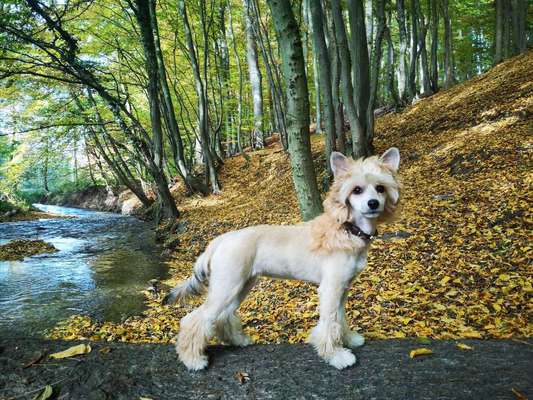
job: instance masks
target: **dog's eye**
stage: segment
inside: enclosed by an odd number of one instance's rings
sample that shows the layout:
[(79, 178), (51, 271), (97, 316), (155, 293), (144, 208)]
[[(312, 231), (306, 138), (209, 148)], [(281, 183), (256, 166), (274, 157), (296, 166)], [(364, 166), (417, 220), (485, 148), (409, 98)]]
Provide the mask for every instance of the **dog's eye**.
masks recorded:
[(377, 185), (376, 187), (376, 191), (379, 193), (384, 193), (385, 191), (385, 187), (382, 185)]
[(362, 188), (358, 186), (356, 186), (355, 188), (354, 186), (353, 193), (356, 194), (361, 194), (362, 192)]

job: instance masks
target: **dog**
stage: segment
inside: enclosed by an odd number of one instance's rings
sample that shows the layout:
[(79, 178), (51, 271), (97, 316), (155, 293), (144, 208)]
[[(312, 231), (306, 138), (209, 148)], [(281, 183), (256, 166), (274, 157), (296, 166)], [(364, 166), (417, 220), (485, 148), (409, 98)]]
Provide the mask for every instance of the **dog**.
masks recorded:
[(260, 276), (308, 281), (318, 285), (320, 315), (318, 324), (312, 329), (309, 340), (321, 358), (338, 370), (354, 365), (357, 359), (350, 350), (364, 344), (364, 337), (349, 329), (345, 316), (344, 305), (351, 282), (362, 272), (366, 265), (369, 246), (376, 233), (377, 225), (393, 216), (399, 203), (400, 187), (397, 177), (400, 160), (399, 149), (392, 147), (381, 155), (354, 160), (334, 151), (330, 158), (334, 181), (323, 203), (324, 213), (309, 222), (287, 226), (262, 225), (249, 227), (220, 235), (211, 242), (195, 263), (192, 277), (172, 289), (162, 302), (168, 304), (207, 292), (207, 298), (201, 306), (182, 318), (176, 346), (179, 358), (189, 370), (201, 370), (208, 366), (208, 358), (204, 351), (209, 341), (215, 334), (221, 342), (237, 346), (251, 345), (251, 339), (244, 332), (236, 311)]

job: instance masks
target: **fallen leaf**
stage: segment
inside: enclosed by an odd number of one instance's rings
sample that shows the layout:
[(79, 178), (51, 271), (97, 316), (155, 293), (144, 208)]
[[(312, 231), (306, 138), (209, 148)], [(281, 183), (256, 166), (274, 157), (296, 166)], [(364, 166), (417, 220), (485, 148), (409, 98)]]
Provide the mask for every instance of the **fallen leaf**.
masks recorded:
[(111, 347), (104, 347), (100, 349), (99, 348), (99, 352), (103, 354), (107, 354), (111, 352), (112, 351)]
[(518, 400), (528, 400), (526, 396), (514, 388), (512, 388), (512, 391), (515, 396)]
[(48, 399), (52, 396), (53, 392), (53, 390), (52, 386), (48, 385), (47, 385), (32, 399), (35, 400), (44, 400)]
[(463, 343), (458, 343), (457, 342), (456, 347), (462, 350), (473, 350), (473, 347), (467, 345)]
[(410, 358), (414, 358), (423, 355), (428, 355), (433, 354), (432, 350), (427, 348), (419, 348), (411, 351), (409, 355), (410, 355)]
[(431, 340), (429, 338), (425, 337), (420, 337), (416, 339), (418, 340), (417, 341), (422, 344), (430, 344), (431, 342)]
[(235, 379), (241, 384), (243, 384), (250, 380), (249, 374), (245, 372), (236, 372), (234, 376)]
[(59, 359), (66, 358), (91, 352), (91, 346), (87, 344), (78, 344), (80, 345), (73, 346), (63, 351), (51, 354), (50, 357), (55, 359)]

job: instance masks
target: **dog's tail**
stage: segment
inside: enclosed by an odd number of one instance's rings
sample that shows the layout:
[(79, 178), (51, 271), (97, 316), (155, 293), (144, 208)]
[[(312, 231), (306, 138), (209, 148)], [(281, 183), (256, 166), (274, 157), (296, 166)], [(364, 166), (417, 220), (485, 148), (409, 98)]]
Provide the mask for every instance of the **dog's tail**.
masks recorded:
[(208, 280), (209, 274), (209, 264), (211, 257), (209, 246), (207, 250), (198, 257), (193, 268), (193, 274), (190, 278), (174, 287), (164, 298), (162, 302), (165, 305), (174, 303), (178, 301), (183, 301), (193, 296), (197, 296), (205, 292), (207, 287), (206, 281)]

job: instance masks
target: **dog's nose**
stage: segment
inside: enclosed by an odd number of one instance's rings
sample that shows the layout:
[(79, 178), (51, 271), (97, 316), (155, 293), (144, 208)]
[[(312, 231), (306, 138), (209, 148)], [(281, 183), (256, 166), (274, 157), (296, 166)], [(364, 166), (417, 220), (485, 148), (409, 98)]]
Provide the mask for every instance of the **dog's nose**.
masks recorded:
[(379, 206), (379, 201), (375, 199), (372, 199), (368, 201), (368, 205), (370, 209), (374, 210), (378, 208)]

